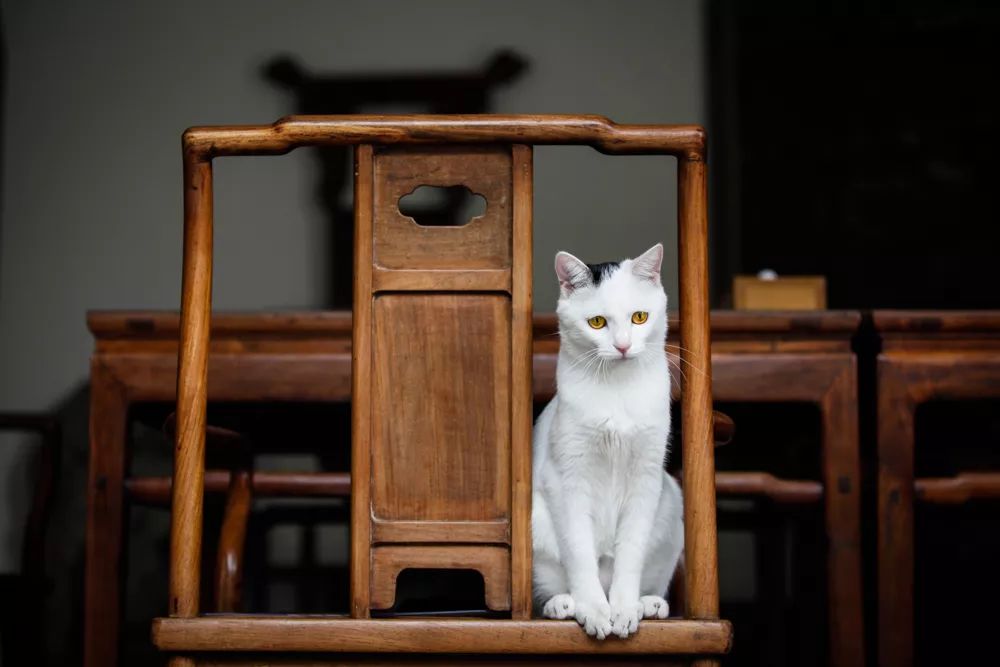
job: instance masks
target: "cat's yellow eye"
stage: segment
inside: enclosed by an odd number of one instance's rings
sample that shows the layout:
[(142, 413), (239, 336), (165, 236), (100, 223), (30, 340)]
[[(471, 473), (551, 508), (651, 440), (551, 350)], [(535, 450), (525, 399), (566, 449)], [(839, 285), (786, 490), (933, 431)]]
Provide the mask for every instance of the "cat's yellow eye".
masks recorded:
[(644, 311), (637, 311), (632, 314), (631, 319), (632, 323), (637, 324), (641, 324), (645, 323), (648, 319), (648, 312)]
[(594, 329), (601, 329), (605, 327), (607, 323), (605, 317), (599, 315), (589, 318), (587, 321), (590, 326)]

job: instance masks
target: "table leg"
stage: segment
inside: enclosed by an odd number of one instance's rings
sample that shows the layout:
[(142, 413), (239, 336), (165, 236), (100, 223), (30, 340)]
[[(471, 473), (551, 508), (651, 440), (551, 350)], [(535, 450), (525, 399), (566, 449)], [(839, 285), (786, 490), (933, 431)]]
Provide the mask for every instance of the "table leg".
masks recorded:
[(913, 664), (914, 507), (913, 502), (914, 468), (914, 420), (915, 404), (902, 369), (890, 359), (880, 357), (878, 363), (878, 573), (879, 603), (878, 607), (879, 663), (881, 667), (905, 667)]
[(865, 656), (862, 591), (860, 477), (859, 428), (857, 405), (857, 372), (855, 356), (844, 357), (843, 370), (837, 374), (820, 402), (823, 422), (823, 473), (826, 529), (828, 537), (828, 550), (827, 554), (830, 664), (839, 667), (863, 665)]
[(117, 664), (121, 597), (120, 582), (123, 522), (123, 496), (128, 400), (123, 386), (98, 356), (92, 359), (90, 393), (91, 397), (85, 579), (84, 642), (84, 666), (89, 667), (112, 667)]

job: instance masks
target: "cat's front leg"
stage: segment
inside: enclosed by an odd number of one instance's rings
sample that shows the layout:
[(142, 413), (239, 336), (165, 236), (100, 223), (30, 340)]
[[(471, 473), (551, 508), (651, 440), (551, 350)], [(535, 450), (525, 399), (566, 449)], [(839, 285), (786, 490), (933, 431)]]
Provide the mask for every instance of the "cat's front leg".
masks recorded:
[(570, 594), (574, 604), (574, 617), (587, 634), (602, 640), (612, 633), (611, 618), (611, 608), (600, 581), (598, 563), (594, 542), (594, 533), (591, 516), (589, 498), (585, 492), (571, 488), (565, 490), (562, 506), (562, 520), (556, 522), (555, 526), (565, 567)]
[(608, 597), (611, 610), (612, 633), (624, 639), (637, 631), (640, 619), (644, 617), (644, 606), (640, 598), (640, 585), (646, 550), (662, 485), (662, 474), (635, 476), (622, 509), (616, 533), (614, 569)]

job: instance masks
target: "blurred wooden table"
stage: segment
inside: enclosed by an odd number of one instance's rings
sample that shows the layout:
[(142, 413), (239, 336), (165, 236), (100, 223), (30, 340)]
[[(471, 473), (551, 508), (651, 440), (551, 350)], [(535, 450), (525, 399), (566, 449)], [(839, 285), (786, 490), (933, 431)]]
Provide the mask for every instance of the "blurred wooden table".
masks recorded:
[[(839, 311), (779, 313), (720, 311), (712, 313), (713, 395), (717, 402), (805, 402), (817, 405), (822, 419), (822, 480), (780, 480), (764, 470), (717, 474), (718, 494), (764, 497), (780, 502), (823, 502), (828, 542), (827, 564), (830, 664), (844, 667), (864, 664), (861, 586), (860, 509), (856, 362), (850, 342), (860, 322), (859, 313)], [(176, 312), (92, 312), (87, 321), (96, 343), (91, 365), (91, 412), (85, 586), (85, 666), (104, 667), (117, 664), (123, 546), (128, 415), (130, 405), (175, 401), (178, 318)], [(351, 315), (343, 312), (220, 314), (213, 317), (208, 394), (212, 402), (342, 402), (351, 399)], [(537, 400), (553, 394), (558, 341), (554, 316), (536, 316), (534, 338), (534, 390)]]
[(931, 401), (1000, 398), (1000, 311), (961, 312), (957, 311), (928, 312), (876, 311), (872, 317), (883, 344), (878, 359), (878, 560), (879, 601), (878, 622), (879, 664), (885, 667), (904, 667), (914, 663), (914, 501), (941, 504), (959, 504), (978, 498), (1000, 498), (1000, 474), (970, 471), (947, 478), (916, 478), (914, 472), (915, 416), (918, 406)]

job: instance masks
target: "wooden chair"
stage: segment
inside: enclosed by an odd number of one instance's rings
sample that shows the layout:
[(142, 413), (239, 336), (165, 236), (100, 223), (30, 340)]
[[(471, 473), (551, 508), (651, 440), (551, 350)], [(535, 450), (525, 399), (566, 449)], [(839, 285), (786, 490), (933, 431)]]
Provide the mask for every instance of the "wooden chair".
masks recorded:
[[(301, 653), (552, 654), (673, 654), (711, 665), (730, 647), (731, 626), (719, 620), (707, 285), (707, 235), (704, 131), (693, 126), (622, 126), (591, 116), (331, 116), (287, 118), (270, 126), (195, 128), (184, 133), (185, 242), (177, 405), (178, 422), (172, 496), (169, 617), (155, 620), (152, 639), (175, 667), (203, 663), (221, 652), (230, 660), (266, 650), (282, 660)], [(639, 634), (626, 641), (595, 642), (571, 622), (532, 620), (530, 523), (532, 148), (533, 144), (585, 144), (609, 154), (666, 154), (678, 158), (681, 347), (684, 360), (707, 371), (687, 377), (682, 393), (685, 510), (685, 619), (645, 622)], [(279, 154), (306, 145), (355, 145), (355, 306), (353, 324), (351, 617), (249, 617), (201, 615), (199, 594), (212, 256), (212, 160), (217, 156)], [(510, 610), (510, 620), (370, 619), (371, 610), (386, 603), (394, 571), (429, 565), (480, 569), (493, 608)], [(464, 227), (427, 229), (398, 214), (398, 199), (421, 184), (466, 186), (487, 197), (487, 213)], [(480, 374), (484, 387), (464, 397), (476, 409), (456, 410), (454, 393), (470, 371)], [(428, 347), (428, 354), (410, 354), (417, 344)], [(477, 346), (459, 345), (472, 336)], [(401, 456), (411, 467), (395, 465)], [(436, 337), (420, 339), (430, 329)]]
[(0, 413), (0, 430), (30, 432), (41, 436), (41, 447), (35, 480), (33, 497), (25, 527), (21, 553), (21, 572), (0, 575), (0, 665), (28, 665), (36, 662), (45, 638), (44, 623), (44, 605), (50, 584), (45, 571), (45, 542), (48, 525), (50, 503), (59, 470), (61, 449), (61, 430), (57, 421), (49, 415), (21, 413)]
[[(223, 518), (217, 539), (216, 561), (213, 573), (213, 612), (242, 612), (242, 585), (245, 568), (245, 543), (254, 498), (345, 498), (350, 496), (350, 474), (346, 472), (319, 472), (301, 473), (258, 471), (253, 470), (253, 442), (249, 434), (209, 424), (206, 428), (206, 451), (222, 452), (225, 465), (205, 472), (204, 493), (225, 495)], [(129, 476), (125, 480), (125, 489), (131, 501), (137, 505), (169, 507), (172, 491), (172, 477)], [(171, 438), (176, 438), (176, 414), (171, 412), (163, 426), (164, 432)]]

